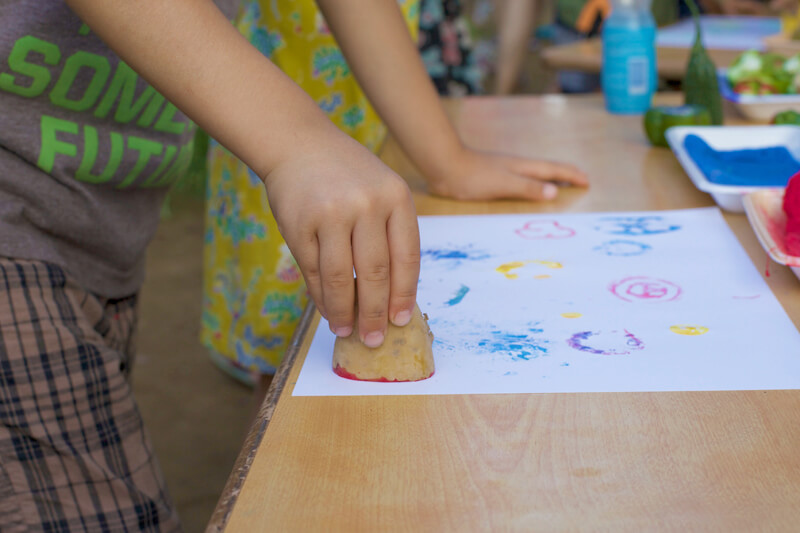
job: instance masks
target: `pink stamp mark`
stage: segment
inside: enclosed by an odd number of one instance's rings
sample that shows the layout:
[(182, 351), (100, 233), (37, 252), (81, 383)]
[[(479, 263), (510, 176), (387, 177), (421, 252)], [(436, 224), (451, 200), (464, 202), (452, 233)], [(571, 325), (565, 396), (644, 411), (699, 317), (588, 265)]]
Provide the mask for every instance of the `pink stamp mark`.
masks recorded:
[(522, 238), (530, 240), (541, 239), (568, 238), (575, 235), (575, 230), (561, 225), (556, 221), (544, 220), (535, 220), (527, 223), (520, 229), (515, 230), (515, 233)]
[(682, 292), (680, 287), (668, 281), (644, 276), (635, 276), (623, 279), (610, 285), (609, 289), (613, 294), (621, 299), (629, 302), (644, 301), (670, 301), (676, 299)]

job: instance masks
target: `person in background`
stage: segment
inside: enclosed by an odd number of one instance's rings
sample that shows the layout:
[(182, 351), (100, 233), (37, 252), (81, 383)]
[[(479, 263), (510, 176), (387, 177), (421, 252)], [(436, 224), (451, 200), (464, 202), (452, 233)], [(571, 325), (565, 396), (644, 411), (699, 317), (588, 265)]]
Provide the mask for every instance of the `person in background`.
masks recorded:
[[(257, 48), (296, 81), (342, 130), (375, 152), (379, 149), (387, 133), (383, 120), (400, 145), (426, 178), (430, 193), (461, 200), (486, 200), (504, 198), (551, 200), (557, 196), (557, 181), (586, 187), (586, 176), (573, 166), (474, 150), (463, 145), (448, 120), (415, 45), (420, 5), (414, 0), (375, 0), (366, 4), (355, 0), (302, 0), (274, 3), (265, 0), (244, 2), (236, 26)], [(202, 340), (220, 367), (256, 385), (255, 406), (260, 405), (273, 374), (281, 360), (306, 300), (304, 283), (269, 211), (270, 203), (247, 166), (218, 145), (212, 143), (209, 159)]]
[(447, 96), (460, 96), (483, 93), (485, 72), (479, 63), (473, 45), (469, 21), (463, 12), (462, 2), (458, 0), (420, 0), (419, 33), (417, 43), (427, 71), (440, 95)]

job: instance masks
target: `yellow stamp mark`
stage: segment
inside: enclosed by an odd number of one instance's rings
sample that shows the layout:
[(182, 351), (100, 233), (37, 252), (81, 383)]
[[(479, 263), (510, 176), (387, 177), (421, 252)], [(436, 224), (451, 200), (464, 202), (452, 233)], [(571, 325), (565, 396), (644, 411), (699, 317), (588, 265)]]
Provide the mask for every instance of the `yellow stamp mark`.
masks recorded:
[(708, 328), (703, 326), (685, 325), (674, 325), (670, 327), (670, 331), (677, 334), (691, 336), (697, 336), (702, 335), (708, 332), (709, 330)]

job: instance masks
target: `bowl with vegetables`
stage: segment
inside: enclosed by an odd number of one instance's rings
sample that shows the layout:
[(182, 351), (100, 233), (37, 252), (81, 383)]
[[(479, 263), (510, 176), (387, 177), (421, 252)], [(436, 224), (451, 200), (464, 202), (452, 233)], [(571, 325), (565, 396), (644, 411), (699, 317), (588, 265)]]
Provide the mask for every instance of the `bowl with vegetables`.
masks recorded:
[(722, 96), (733, 104), (742, 115), (751, 120), (769, 123), (778, 114), (785, 111), (795, 111), (800, 113), (800, 53), (789, 57), (774, 53), (751, 50), (743, 53), (726, 69), (719, 71), (719, 85)]

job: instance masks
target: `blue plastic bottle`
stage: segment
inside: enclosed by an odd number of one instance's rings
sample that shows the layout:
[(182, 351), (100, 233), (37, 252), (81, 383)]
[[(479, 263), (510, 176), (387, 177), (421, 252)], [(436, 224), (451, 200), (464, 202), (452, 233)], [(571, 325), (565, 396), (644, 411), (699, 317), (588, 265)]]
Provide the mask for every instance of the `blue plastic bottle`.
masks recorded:
[(655, 91), (657, 82), (655, 46), (656, 25), (650, 9), (650, 0), (612, 0), (612, 11), (602, 26), (603, 57), (602, 74), (602, 85), (607, 110), (612, 113), (625, 114), (642, 114), (650, 108), (652, 96)]

